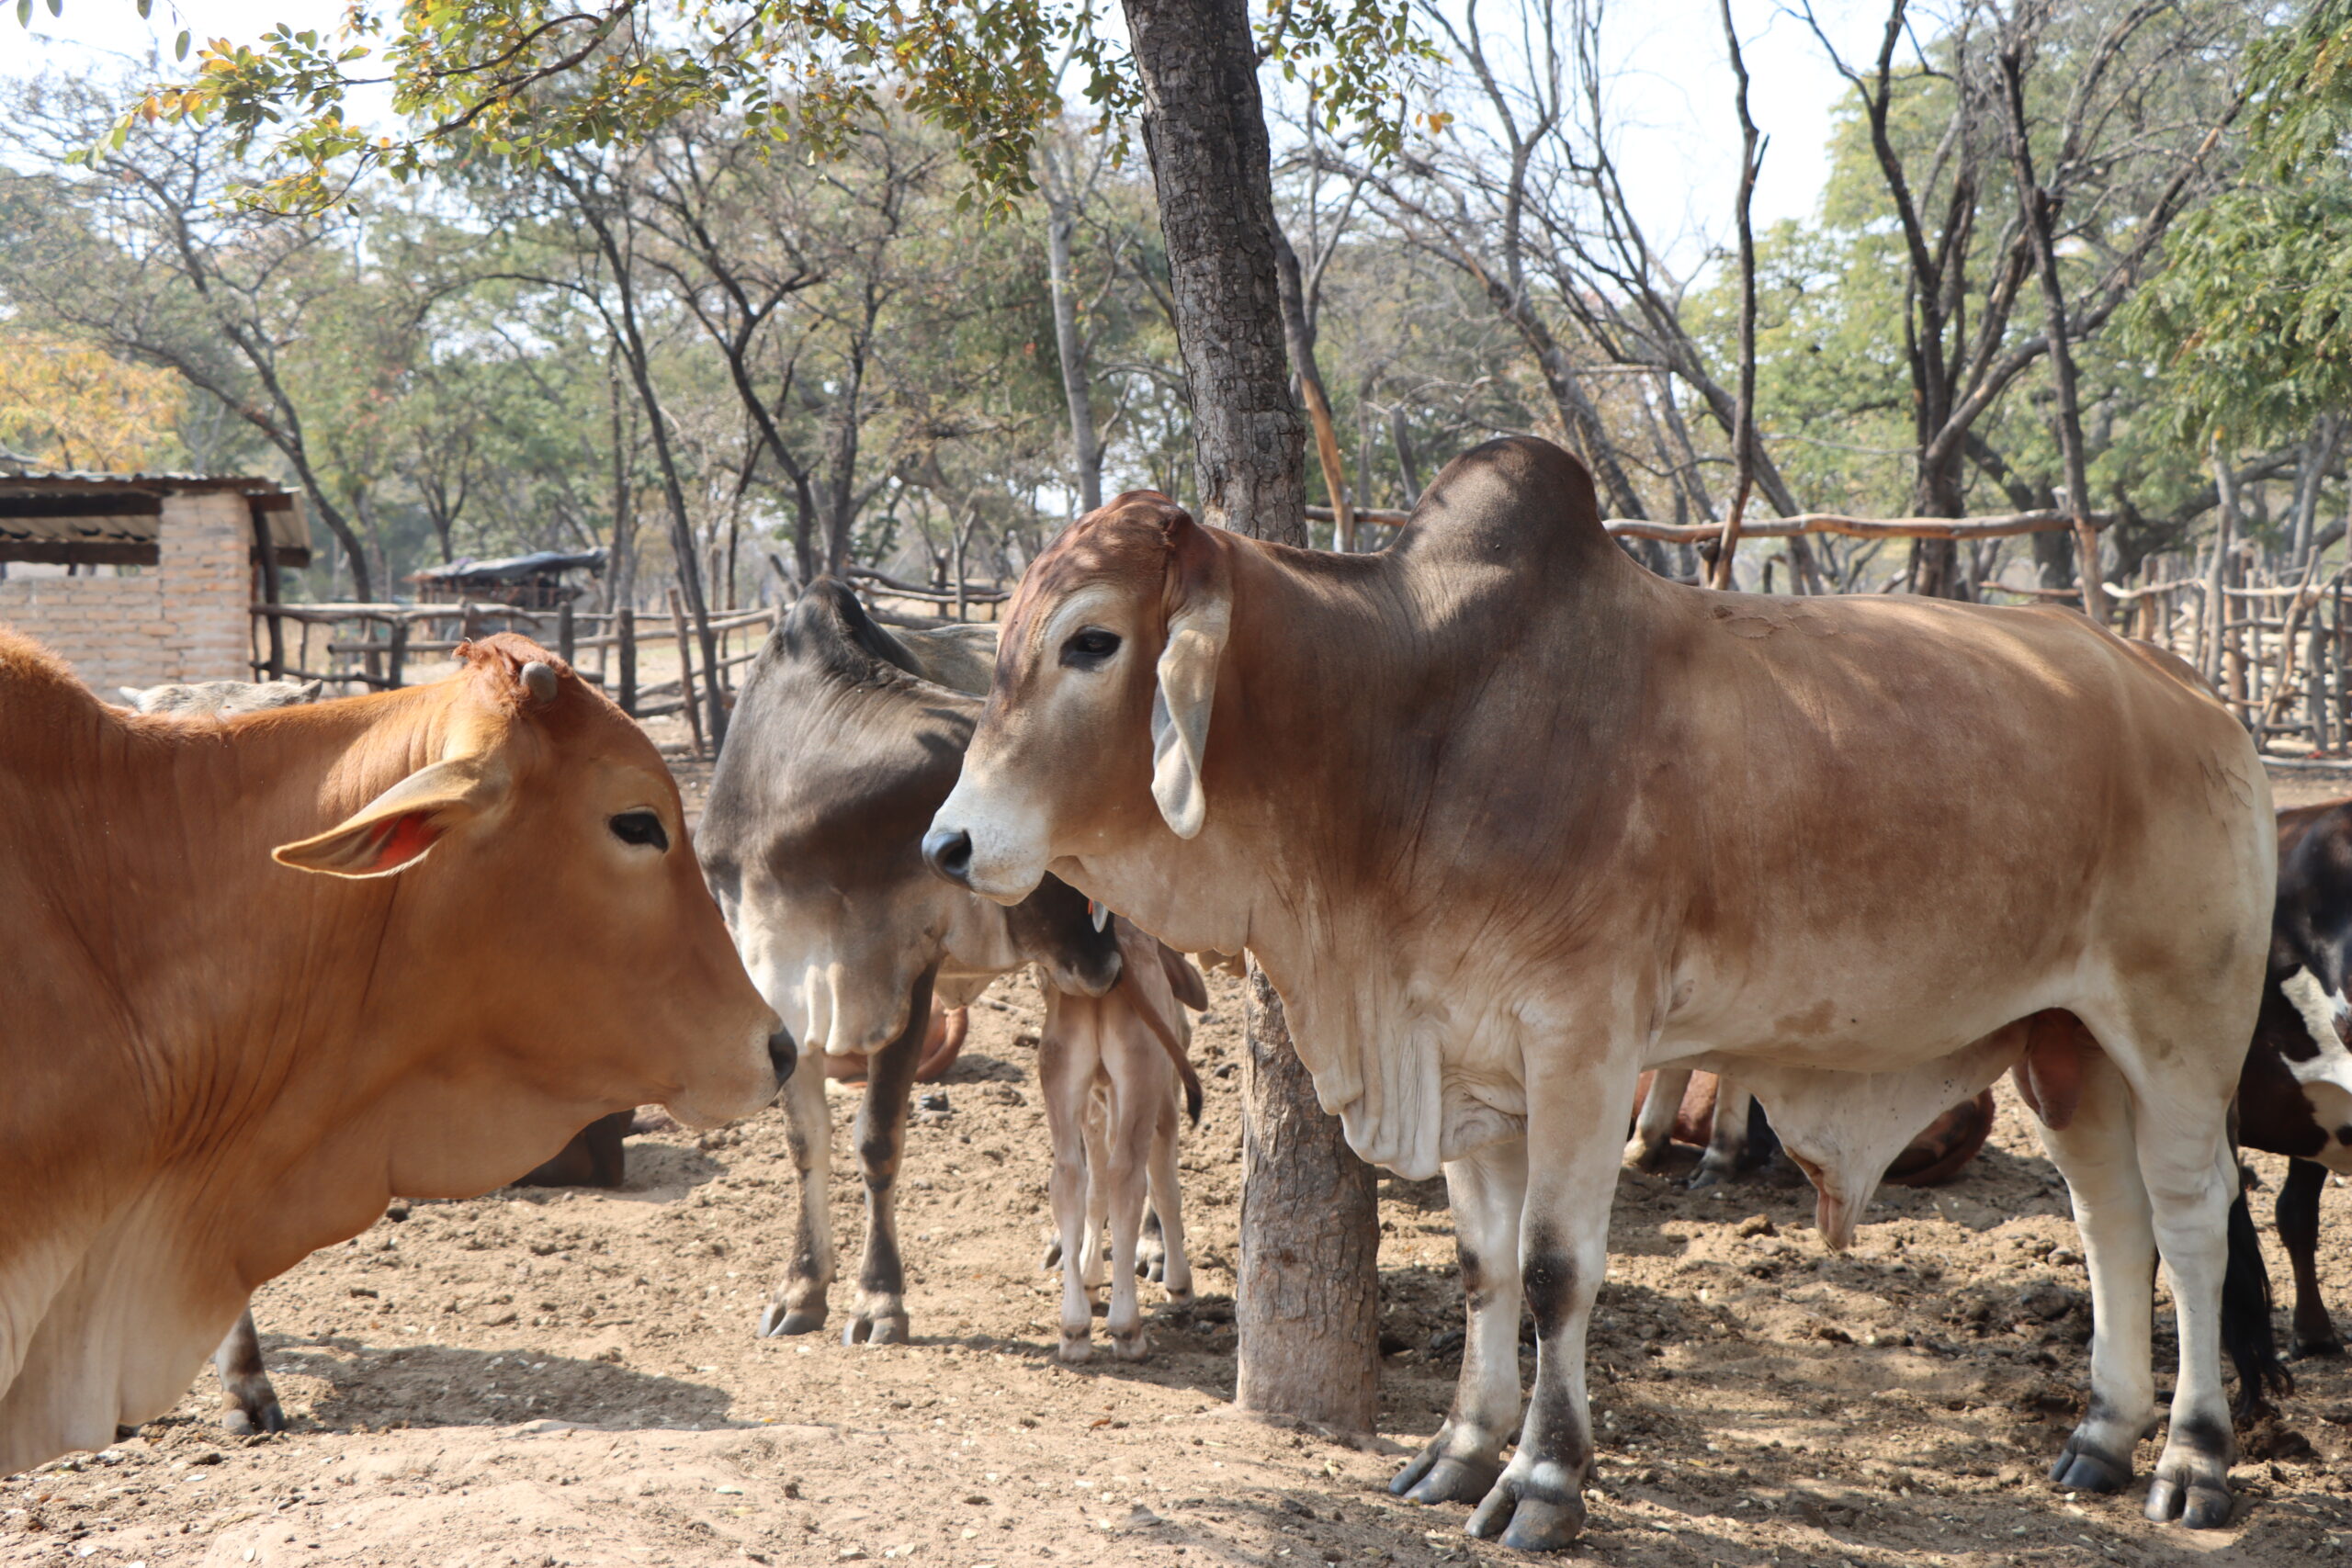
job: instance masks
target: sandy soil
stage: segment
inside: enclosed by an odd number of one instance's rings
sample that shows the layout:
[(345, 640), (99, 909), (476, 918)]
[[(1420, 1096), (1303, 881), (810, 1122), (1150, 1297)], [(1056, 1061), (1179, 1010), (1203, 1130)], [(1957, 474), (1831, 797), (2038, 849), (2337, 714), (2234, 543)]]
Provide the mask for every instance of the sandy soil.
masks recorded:
[[(1057, 1364), (1055, 1280), (1038, 1269), (1046, 1226), (1046, 1134), (1031, 1060), (1040, 1011), (1035, 988), (1011, 982), (975, 1010), (972, 1043), (945, 1089), (949, 1111), (912, 1127), (902, 1200), (915, 1343), (880, 1348), (752, 1337), (760, 1301), (784, 1265), (792, 1176), (779, 1112), (701, 1139), (676, 1134), (632, 1139), (629, 1186), (615, 1193), (508, 1190), (474, 1201), (413, 1204), (264, 1289), (254, 1302), (271, 1371), (295, 1427), (278, 1438), (224, 1440), (209, 1373), (175, 1412), (112, 1449), (0, 1482), (0, 1564), (712, 1564), (893, 1561), (954, 1565), (1498, 1562), (1518, 1556), (1460, 1536), (1466, 1508), (1400, 1506), (1382, 1490), (1405, 1452), (1438, 1426), (1458, 1366), (1460, 1293), (1441, 1183), (1382, 1183), (1385, 1366), (1381, 1437), (1359, 1445), (1231, 1416), (1238, 999), (1221, 978), (1194, 1048), (1210, 1098), (1183, 1157), (1201, 1301), (1157, 1316), (1148, 1364)], [(2235, 1474), (2246, 1502), (2236, 1529), (2197, 1537), (2142, 1522), (2137, 1500), (2057, 1495), (2039, 1479), (2082, 1397), (2088, 1302), (2061, 1189), (2006, 1085), (1997, 1133), (1981, 1160), (1946, 1190), (1884, 1194), (1849, 1256), (1828, 1258), (1812, 1229), (1810, 1191), (1773, 1181), (1693, 1195), (1679, 1184), (1690, 1163), (1621, 1183), (1591, 1361), (1603, 1452), (1582, 1560), (1642, 1568), (1781, 1564), (2325, 1563), (2352, 1550), (2352, 1371), (2338, 1361), (2298, 1364), (2299, 1391)], [(2327, 1232), (2322, 1268), (2340, 1310), (2352, 1311), (2352, 1231)], [(856, 1237), (860, 1198), (849, 1172), (836, 1168), (836, 1229)], [(2317, 798), (2344, 786), (2294, 780), (2281, 799)], [(2253, 1162), (2275, 1192), (2282, 1161)]]

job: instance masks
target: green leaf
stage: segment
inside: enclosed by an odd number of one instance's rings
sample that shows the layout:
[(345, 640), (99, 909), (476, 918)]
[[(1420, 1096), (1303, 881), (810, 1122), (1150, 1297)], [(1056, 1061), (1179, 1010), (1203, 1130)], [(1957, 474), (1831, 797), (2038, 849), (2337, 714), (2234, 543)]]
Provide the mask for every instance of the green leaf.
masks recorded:
[(137, 13), (142, 20), (149, 18), (152, 11), (153, 0), (137, 0)]
[(188, 54), (191, 45), (191, 33), (187, 28), (184, 28), (179, 31), (175, 43), (175, 57), (176, 61), (184, 61)]
[(33, 10), (32, 0), (18, 0), (17, 13), (20, 27), (28, 28)]
[(62, 16), (62, 0), (48, 0), (49, 9), (53, 17)]

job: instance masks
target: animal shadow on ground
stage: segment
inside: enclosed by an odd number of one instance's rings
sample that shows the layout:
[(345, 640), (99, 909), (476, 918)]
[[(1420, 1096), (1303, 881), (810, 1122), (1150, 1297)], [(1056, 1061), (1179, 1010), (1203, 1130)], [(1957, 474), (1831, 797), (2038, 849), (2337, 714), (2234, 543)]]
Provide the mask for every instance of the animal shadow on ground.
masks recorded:
[(1021, 1086), (1034, 1085), (1037, 1077), (1034, 1063), (1011, 1061), (973, 1051), (967, 1048), (939, 1082), (944, 1085), (1006, 1083)]
[(397, 1427), (503, 1426), (542, 1419), (623, 1428), (718, 1423), (726, 1420), (734, 1396), (718, 1387), (639, 1371), (613, 1362), (569, 1358), (529, 1350), (498, 1353), (434, 1345), (386, 1348), (343, 1337), (309, 1338), (264, 1336), (266, 1359), (275, 1376), (315, 1379), (325, 1387), (311, 1398), (308, 1425), (329, 1430)]

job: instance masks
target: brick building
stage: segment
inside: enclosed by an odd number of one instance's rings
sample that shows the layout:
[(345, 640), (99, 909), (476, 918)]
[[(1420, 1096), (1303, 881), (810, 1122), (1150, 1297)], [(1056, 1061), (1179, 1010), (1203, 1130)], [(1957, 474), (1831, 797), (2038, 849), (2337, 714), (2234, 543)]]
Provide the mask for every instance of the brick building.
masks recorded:
[(250, 605), (256, 598), (264, 539), (281, 568), (308, 564), (308, 525), (297, 498), (273, 480), (250, 478), (0, 471), (0, 625), (34, 638), (66, 659), (87, 684), (107, 698), (119, 688), (176, 681), (253, 678)]

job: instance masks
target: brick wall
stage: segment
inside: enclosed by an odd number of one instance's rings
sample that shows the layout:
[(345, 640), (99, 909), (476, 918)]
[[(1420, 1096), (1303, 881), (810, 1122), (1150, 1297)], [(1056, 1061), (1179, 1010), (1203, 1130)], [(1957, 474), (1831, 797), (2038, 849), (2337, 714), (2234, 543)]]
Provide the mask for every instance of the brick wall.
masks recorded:
[(134, 577), (47, 577), (0, 581), (0, 624), (35, 638), (63, 657), (100, 696), (113, 699), (118, 686), (141, 686), (172, 681), (253, 678), (248, 661), (251, 525), (246, 500), (231, 492), (166, 493), (159, 530), (159, 564)]

